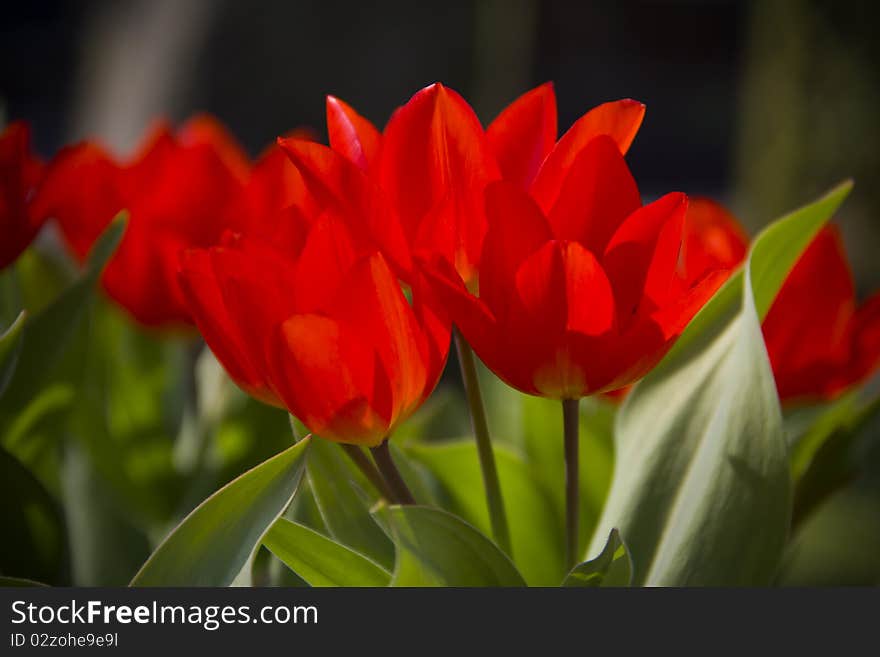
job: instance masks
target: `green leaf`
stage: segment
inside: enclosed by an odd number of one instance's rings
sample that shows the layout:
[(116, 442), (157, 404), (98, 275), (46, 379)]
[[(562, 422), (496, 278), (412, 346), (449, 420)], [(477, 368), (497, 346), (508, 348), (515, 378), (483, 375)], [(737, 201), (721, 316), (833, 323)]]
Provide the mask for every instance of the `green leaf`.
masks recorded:
[(216, 492), (185, 518), (157, 548), (131, 582), (131, 586), (227, 586), (234, 580), (267, 530), (290, 503), (301, 480), (311, 438), (307, 437), (286, 450), (245, 473)]
[(612, 527), (618, 527), (632, 555), (634, 583), (652, 585), (761, 585), (770, 582), (779, 564), (788, 531), (791, 511), (790, 465), (775, 386), (759, 323), (801, 252), (846, 196), (851, 184), (844, 183), (822, 199), (775, 222), (755, 240), (745, 269), (735, 274), (695, 318), (662, 363), (635, 387), (618, 414), (616, 429), (616, 467), (611, 492), (588, 554), (599, 554)]
[(627, 548), (621, 539), (617, 528), (611, 530), (604, 548), (596, 558), (579, 564), (572, 569), (563, 582), (563, 586), (570, 587), (616, 587), (627, 586), (631, 583), (632, 575), (632, 564)]
[(18, 357), (22, 342), (20, 338), (26, 319), (27, 313), (22, 310), (12, 323), (0, 337), (0, 395), (1, 397), (13, 375), (18, 359)]
[(311, 586), (337, 586), (382, 587), (387, 586), (392, 575), (379, 565), (361, 554), (303, 525), (280, 518), (272, 525), (262, 543), (275, 555)]
[(0, 543), (0, 574), (16, 577), (30, 578), (55, 584), (63, 583), (67, 572), (66, 551), (66, 533), (61, 508), (30, 471), (5, 449), (0, 449), (0, 522), (3, 528), (4, 538)]
[[(520, 456), (508, 448), (496, 445), (494, 452), (506, 510), (510, 525), (513, 560), (529, 584), (537, 586), (550, 586), (558, 584), (564, 572), (561, 519), (557, 517), (552, 498), (541, 481), (537, 480), (533, 472)], [(475, 443), (472, 439), (438, 444), (413, 445), (405, 450), (408, 456), (425, 467), (438, 481), (448, 501), (448, 509), (485, 534), (490, 536), (491, 526), (482, 486), (482, 476)]]
[(18, 357), (18, 362), (8, 387), (0, 402), (0, 410), (11, 415), (18, 409), (23, 407), (41, 388), (45, 381), (51, 377), (69, 342), (81, 323), (91, 302), (98, 277), (120, 241), (126, 225), (125, 213), (120, 213), (111, 223), (98, 240), (92, 250), (85, 270), (80, 277), (47, 307), (30, 319), (27, 323)]
[(369, 486), (338, 445), (329, 441), (317, 441), (313, 447), (308, 466), (309, 482), (322, 517), (331, 537), (389, 568), (393, 565), (394, 559), (393, 545), (371, 515), (364, 494), (359, 493), (355, 486), (363, 486), (362, 492)]
[(464, 521), (445, 511), (423, 506), (392, 506), (382, 508), (376, 512), (389, 528), (397, 549), (396, 563), (391, 585), (397, 587), (436, 586), (480, 587), (487, 586), (525, 586), (525, 581), (507, 556), (486, 537)]

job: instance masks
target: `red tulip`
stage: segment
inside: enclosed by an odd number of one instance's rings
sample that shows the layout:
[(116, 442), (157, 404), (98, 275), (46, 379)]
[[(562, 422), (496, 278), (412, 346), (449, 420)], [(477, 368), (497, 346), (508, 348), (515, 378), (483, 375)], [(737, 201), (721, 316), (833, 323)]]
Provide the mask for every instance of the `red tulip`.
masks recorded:
[(248, 393), (266, 402), (285, 407), (314, 432), (329, 440), (376, 446), (433, 391), (444, 364), (450, 331), (431, 311), (420, 287), (414, 287), (411, 307), (384, 257), (359, 243), (346, 225), (353, 223), (332, 207), (324, 208), (317, 219), (300, 223), (306, 233), (288, 242), (228, 236), (222, 246), (184, 252), (179, 277), (196, 323), (212, 350), (234, 380)]
[(2, 236), (0, 243), (0, 269), (4, 269), (17, 259), (34, 238), (42, 225), (42, 217), (33, 211), (32, 200), (43, 177), (44, 165), (30, 150), (30, 131), (28, 125), (23, 122), (13, 122), (0, 135), (0, 232)]
[[(880, 292), (858, 307), (852, 277), (838, 229), (832, 225), (822, 230), (808, 247), (786, 279), (763, 323), (763, 331), (780, 398), (786, 402), (832, 399), (848, 388), (863, 381), (880, 366)], [(692, 237), (686, 244), (688, 274), (713, 266), (732, 267), (745, 258), (748, 240), (736, 220), (716, 202), (700, 200), (698, 214), (688, 214), (688, 232)]]
[(110, 220), (123, 209), (130, 211), (128, 227), (118, 250), (109, 263), (101, 279), (106, 291), (140, 323), (153, 327), (169, 327), (192, 323), (176, 279), (178, 253), (183, 247), (209, 246), (218, 242), (224, 229), (237, 226), (242, 217), (233, 212), (251, 166), (239, 147), (220, 124), (208, 117), (196, 117), (183, 126), (176, 134), (163, 125), (148, 137), (132, 161), (122, 164), (98, 144), (86, 142), (62, 150), (51, 164), (37, 202), (43, 215), (57, 218), (66, 241), (76, 257), (82, 260)]
[(880, 293), (876, 293), (861, 306), (857, 305), (853, 279), (837, 227), (829, 226), (817, 235), (787, 278), (763, 323), (763, 330), (780, 397), (784, 400), (832, 399), (853, 385), (863, 381), (880, 366)]
[[(479, 294), (470, 294), (460, 276), (439, 257), (425, 266), (453, 320), (487, 366), (510, 385), (526, 393), (564, 399), (621, 388), (644, 375), (661, 358), (696, 311), (720, 285), (719, 277), (713, 274), (690, 286), (676, 272), (687, 200), (683, 194), (670, 194), (644, 207), (615, 140), (606, 134), (594, 138), (573, 157), (560, 184), (541, 183), (541, 170), (531, 188), (541, 190), (537, 201), (508, 181), (490, 184), (485, 195), (489, 226), (479, 264)], [(549, 204), (545, 191), (558, 186), (557, 198)]]

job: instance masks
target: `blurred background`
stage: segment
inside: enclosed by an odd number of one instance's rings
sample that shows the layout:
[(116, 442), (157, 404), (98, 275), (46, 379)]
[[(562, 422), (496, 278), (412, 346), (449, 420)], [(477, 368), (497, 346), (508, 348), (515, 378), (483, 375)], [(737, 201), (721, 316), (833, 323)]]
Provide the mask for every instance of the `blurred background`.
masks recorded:
[[(224, 121), (252, 155), (292, 127), (309, 126), (324, 134), (324, 94), (338, 95), (380, 126), (419, 88), (440, 80), (465, 95), (486, 124), (520, 93), (551, 79), (556, 85), (562, 131), (594, 104), (627, 96), (647, 103), (647, 116), (628, 159), (646, 199), (673, 190), (716, 197), (734, 210), (753, 234), (770, 220), (820, 194), (844, 178), (853, 177), (857, 186), (838, 216), (862, 296), (880, 287), (880, 121), (880, 47), (874, 3), (824, 0), (704, 1), (521, 0), (352, 2), (343, 0), (134, 0), (114, 1), (5, 2), (0, 32), (0, 117), (31, 121), (37, 150), (46, 158), (69, 141), (96, 136), (123, 154), (130, 151), (155, 116), (181, 121), (194, 112), (208, 111)], [(788, 568), (794, 583), (861, 583), (880, 580), (875, 550), (880, 550), (880, 507), (876, 475), (853, 484), (834, 500), (833, 526), (820, 526)]]

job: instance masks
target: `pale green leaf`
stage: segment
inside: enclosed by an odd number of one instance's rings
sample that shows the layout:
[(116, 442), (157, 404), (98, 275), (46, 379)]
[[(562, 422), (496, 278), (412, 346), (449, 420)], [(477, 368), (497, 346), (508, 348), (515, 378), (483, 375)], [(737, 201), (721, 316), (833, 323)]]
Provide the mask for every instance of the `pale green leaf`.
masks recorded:
[(303, 525), (285, 519), (280, 517), (272, 526), (264, 538), (263, 543), (269, 550), (311, 586), (336, 586), (381, 587), (387, 586), (391, 577), (390, 573), (379, 565), (365, 556)]
[[(549, 586), (559, 582), (564, 572), (561, 518), (557, 516), (552, 497), (523, 459), (508, 447), (495, 446), (495, 457), (511, 534), (513, 560), (529, 584)], [(414, 445), (406, 449), (407, 455), (436, 477), (448, 501), (450, 510), (485, 534), (491, 536), (491, 525), (484, 496), (481, 471), (474, 441), (470, 439), (436, 444)]]
[(525, 586), (525, 581), (507, 556), (486, 537), (471, 526), (448, 512), (428, 507), (416, 506), (381, 507), (377, 512), (390, 529), (397, 549), (395, 568), (391, 586), (403, 587), (426, 586), (489, 587), (496, 586)]
[(759, 324), (786, 276), (807, 244), (840, 204), (851, 186), (847, 182), (822, 199), (775, 222), (756, 239), (745, 268), (733, 276), (697, 316), (662, 363), (635, 387), (618, 414), (616, 430), (617, 461), (611, 492), (588, 554), (599, 554), (611, 529), (617, 526), (631, 553), (634, 583), (653, 585), (759, 585), (769, 583), (777, 569), (788, 532), (791, 509), (791, 491), (788, 453), (774, 381)]
[(213, 494), (186, 517), (157, 548), (131, 582), (131, 586), (227, 586), (234, 580), (267, 530), (283, 512), (293, 498), (304, 472), (307, 452), (311, 439), (307, 437), (286, 450), (243, 474)]

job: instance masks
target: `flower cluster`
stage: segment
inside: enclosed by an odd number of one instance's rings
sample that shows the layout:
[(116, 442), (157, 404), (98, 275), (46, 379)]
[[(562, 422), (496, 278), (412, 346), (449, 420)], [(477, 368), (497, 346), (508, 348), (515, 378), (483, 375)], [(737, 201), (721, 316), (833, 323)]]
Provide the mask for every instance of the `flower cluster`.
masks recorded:
[[(0, 224), (4, 233), (0, 267), (13, 263), (47, 219), (54, 218), (72, 255), (82, 261), (103, 229), (123, 209), (130, 215), (125, 236), (101, 278), (107, 294), (140, 323), (153, 328), (196, 327), (238, 386), (258, 399), (285, 408), (326, 439), (376, 446), (428, 397), (444, 369), (453, 324), (489, 368), (510, 385), (526, 393), (564, 400), (620, 389), (637, 381), (659, 362), (695, 314), (746, 256), (747, 238), (734, 219), (716, 204), (674, 191), (645, 204), (624, 158), (641, 124), (646, 108), (633, 100), (610, 101), (587, 112), (559, 138), (554, 88), (548, 83), (521, 96), (485, 129), (467, 102), (453, 90), (436, 83), (420, 91), (393, 114), (382, 132), (337, 97), (326, 98), (328, 147), (299, 132), (283, 138), (252, 163), (217, 120), (197, 116), (175, 131), (165, 124), (152, 131), (132, 158), (119, 160), (94, 141), (65, 147), (45, 166), (30, 152), (27, 127), (13, 123), (0, 138)], [(852, 281), (836, 232), (823, 231), (800, 261), (763, 325), (781, 397), (832, 396), (868, 375), (880, 360), (880, 296), (857, 309)]]

